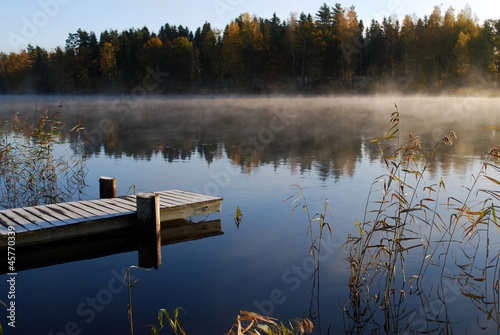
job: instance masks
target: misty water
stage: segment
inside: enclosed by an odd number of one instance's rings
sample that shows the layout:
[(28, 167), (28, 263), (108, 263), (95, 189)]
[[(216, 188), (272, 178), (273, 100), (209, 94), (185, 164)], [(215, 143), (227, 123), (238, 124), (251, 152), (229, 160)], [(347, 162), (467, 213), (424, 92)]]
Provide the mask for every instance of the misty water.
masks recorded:
[[(447, 197), (465, 198), (474, 176), (479, 172), (488, 151), (500, 141), (498, 129), (484, 127), (500, 126), (498, 117), (499, 99), (479, 97), (464, 98), (384, 96), (378, 97), (169, 98), (138, 101), (126, 98), (4, 97), (0, 105), (1, 116), (6, 121), (17, 112), (29, 114), (37, 107), (54, 110), (60, 102), (65, 122), (70, 126), (80, 123), (85, 129), (79, 137), (88, 170), (82, 199), (99, 198), (98, 176), (117, 177), (119, 196), (136, 192), (178, 189), (223, 197), (222, 211), (194, 220), (221, 220), (222, 235), (162, 246), (162, 266), (155, 270), (132, 269), (133, 278), (138, 280), (132, 289), (133, 319), (137, 334), (149, 334), (148, 325), (157, 324), (156, 314), (161, 307), (170, 312), (181, 306), (180, 320), (188, 334), (223, 334), (230, 329), (240, 310), (254, 311), (283, 321), (309, 315), (311, 300), (310, 277), (314, 268), (309, 252), (311, 241), (307, 234), (308, 220), (301, 207), (291, 214), (291, 201), (283, 202), (302, 188), (312, 214), (322, 211), (327, 199), (332, 210), (326, 217), (332, 228), (332, 238), (326, 238), (321, 256), (320, 319), (313, 320), (322, 334), (352, 331), (352, 322), (342, 310), (349, 296), (349, 267), (343, 245), (349, 234), (356, 234), (355, 222), (363, 219), (366, 201), (372, 182), (386, 171), (378, 158), (378, 145), (369, 141), (381, 137), (390, 126), (389, 119), (396, 103), (401, 114), (401, 140), (411, 133), (422, 137), (424, 149), (430, 148), (452, 129), (459, 137), (452, 146), (440, 146), (428, 169), (425, 180), (427, 186), (445, 181), (447, 194), (440, 201), (446, 202)], [(137, 250), (107, 256), (36, 268), (18, 272), (16, 296), (17, 316), (15, 329), (7, 328), (5, 316), (0, 321), (7, 334), (125, 334), (131, 332), (127, 314), (128, 292), (123, 283), (125, 269), (138, 264)], [(466, 288), (449, 279), (446, 300), (449, 308), (445, 315), (438, 305), (435, 314), (447, 321), (457, 333), (498, 333), (498, 291), (491, 289), (491, 279), (482, 284), (488, 297), (475, 299), (465, 295)], [(401, 320), (414, 324), (412, 331), (425, 331), (416, 298), (408, 296), (408, 306), (401, 314)], [(491, 255), (499, 251), (498, 230), (492, 229), (489, 244)], [(407, 255), (408, 276), (421, 255)], [(238, 206), (243, 215), (238, 227), (233, 217)], [(457, 249), (454, 260), (460, 265), (464, 253)], [(438, 333), (443, 326), (437, 322), (427, 326)], [(428, 285), (440, 279), (430, 271)], [(6, 286), (2, 285), (1, 300), (5, 300)]]

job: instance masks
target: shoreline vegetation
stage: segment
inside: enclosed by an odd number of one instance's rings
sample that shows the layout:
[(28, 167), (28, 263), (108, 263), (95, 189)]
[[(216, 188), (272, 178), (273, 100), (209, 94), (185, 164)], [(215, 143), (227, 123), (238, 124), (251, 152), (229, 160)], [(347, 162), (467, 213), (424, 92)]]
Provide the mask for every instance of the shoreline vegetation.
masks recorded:
[[(80, 145), (75, 141), (81, 128), (77, 125), (70, 130), (63, 122), (59, 107), (55, 112), (37, 109), (30, 115), (20, 115), (16, 113), (12, 120), (6, 121), (0, 125), (0, 184), (2, 188), (0, 195), (0, 209), (6, 209), (42, 205), (68, 201), (81, 195), (85, 186), (85, 178), (87, 171), (83, 154)], [(67, 149), (61, 149), (67, 145)]]
[(139, 97), (186, 94), (353, 94), (373, 94), (386, 92), (464, 95), (478, 94), (499, 96), (500, 42), (500, 20), (487, 20), (480, 23), (470, 6), (460, 9), (435, 7), (430, 15), (422, 18), (408, 15), (401, 19), (387, 17), (380, 21), (363, 22), (359, 20), (354, 6), (344, 7), (338, 3), (331, 7), (325, 3), (313, 14), (292, 14), (287, 18), (263, 18), (244, 13), (235, 18), (222, 30), (213, 28), (209, 22), (193, 31), (186, 27), (166, 24), (156, 33), (146, 27), (121, 31), (107, 30), (97, 34), (81, 29), (69, 34), (64, 46), (48, 51), (41, 46), (28, 45), (26, 49), (16, 53), (0, 53), (0, 94), (66, 94), (70, 95), (127, 94)]

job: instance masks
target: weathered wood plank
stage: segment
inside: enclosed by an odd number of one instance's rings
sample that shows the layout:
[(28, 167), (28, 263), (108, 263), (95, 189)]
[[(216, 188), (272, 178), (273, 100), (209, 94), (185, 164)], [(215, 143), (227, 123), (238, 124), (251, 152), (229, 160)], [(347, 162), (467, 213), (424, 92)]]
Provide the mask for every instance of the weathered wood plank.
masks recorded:
[(67, 203), (67, 205), (72, 206), (70, 207), (81, 209), (79, 210), (85, 211), (90, 213), (89, 217), (94, 216), (92, 215), (101, 216), (106, 216), (110, 215), (110, 214), (104, 211), (96, 209), (91, 206), (87, 205), (85, 201), (81, 202), (75, 202)]
[(195, 203), (202, 203), (206, 202), (222, 200), (222, 198), (209, 197), (203, 196), (194, 196), (177, 193), (172, 193), (168, 191), (165, 192), (161, 192), (161, 198), (164, 202), (166, 198), (169, 201), (176, 202), (178, 206)]
[(75, 223), (86, 221), (88, 217), (87, 216), (83, 216), (70, 210), (69, 210), (62, 206), (64, 204), (60, 204), (54, 205), (56, 204), (53, 204), (49, 205), (45, 205), (49, 208), (57, 212), (62, 213), (60, 214), (68, 217), (76, 221)]
[(27, 232), (28, 230), (24, 227), (20, 225), (19, 224), (8, 217), (4, 215), (0, 212), (0, 220), (4, 226), (12, 226), (16, 229), (16, 233), (19, 232), (19, 233), (23, 232)]
[(3, 210), (2, 213), (3, 214), (10, 219), (15, 222), (19, 225), (25, 228), (29, 231), (33, 231), (41, 229), (41, 227), (33, 223), (27, 219), (11, 210)]
[(221, 199), (222, 198), (218, 197), (190, 192), (178, 190), (172, 190), (170, 191), (164, 191), (160, 193), (162, 193), (170, 196), (188, 200), (191, 201), (208, 201)]
[(183, 202), (179, 201), (168, 200), (163, 197), (161, 197), (160, 200), (160, 206), (163, 207), (172, 207), (172, 208), (189, 205), (191, 203), (187, 202)]
[(44, 212), (43, 212), (36, 208), (32, 207), (25, 207), (24, 210), (33, 215), (51, 224), (51, 225), (58, 226), (67, 224), (67, 223), (56, 218)]
[[(73, 219), (58, 212), (52, 209), (47, 205), (43, 206), (38, 206), (26, 208), (27, 210), (39, 212), (42, 216), (44, 212), (48, 217), (52, 217), (54, 218), (52, 222), (53, 224), (57, 226), (61, 225), (77, 223), (78, 221)], [(58, 223), (60, 222), (61, 224)]]
[(88, 219), (96, 215), (94, 214), (84, 210), (81, 210), (80, 207), (76, 206), (75, 207), (73, 203), (62, 203), (58, 204), (58, 206), (59, 208), (64, 209), (69, 213), (67, 214), (74, 213), (80, 216), (81, 218)]
[(135, 204), (136, 200), (136, 196), (134, 195), (126, 195), (128, 196), (123, 196), (119, 198), (134, 202)]
[(11, 210), (24, 218), (25, 218), (33, 223), (34, 223), (42, 228), (51, 228), (55, 226), (48, 222), (43, 219), (38, 217), (22, 208), (16, 208)]
[[(205, 198), (211, 200), (223, 200), (223, 198), (216, 196), (209, 195), (197, 193), (180, 190), (175, 190), (173, 191), (180, 193), (178, 194), (183, 194), (193, 196)], [(166, 192), (168, 192), (167, 190)]]
[(136, 211), (136, 206), (135, 201), (133, 202), (125, 199), (119, 198), (115, 198), (113, 199), (107, 199), (106, 202), (110, 204), (116, 204), (122, 207), (131, 211)]
[(203, 201), (207, 201), (207, 198), (201, 197), (196, 197), (180, 193), (168, 191), (167, 191), (159, 193), (161, 196), (168, 200), (179, 202), (187, 202), (187, 203)]
[(117, 212), (124, 213), (135, 211), (135, 207), (132, 211), (132, 208), (133, 207), (115, 200), (118, 198), (112, 198), (114, 199), (93, 200), (88, 201), (93, 204), (97, 204), (101, 206), (105, 207), (111, 210), (116, 210)]
[(92, 201), (82, 201), (81, 204), (91, 207), (99, 211), (103, 212), (107, 214), (116, 215), (121, 215), (130, 212), (125, 210), (120, 207), (114, 206), (107, 206), (106, 203), (102, 202)]

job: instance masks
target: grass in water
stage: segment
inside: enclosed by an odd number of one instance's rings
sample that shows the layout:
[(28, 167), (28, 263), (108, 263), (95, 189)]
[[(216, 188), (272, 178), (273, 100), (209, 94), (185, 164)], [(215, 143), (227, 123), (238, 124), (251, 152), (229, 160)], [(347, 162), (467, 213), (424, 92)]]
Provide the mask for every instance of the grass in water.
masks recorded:
[(310, 291), (311, 295), (309, 311), (309, 316), (315, 323), (319, 332), (321, 333), (320, 295), (320, 267), (322, 244), (324, 237), (325, 228), (331, 237), (332, 235), (332, 230), (330, 225), (327, 221), (327, 215), (332, 216), (331, 208), (327, 199), (325, 200), (322, 212), (311, 215), (310, 207), (309, 207), (304, 190), (298, 185), (294, 185), (298, 190), (296, 193), (283, 201), (286, 202), (290, 201), (289, 210), (292, 215), (297, 209), (301, 209), (306, 215), (308, 221), (307, 234), (310, 238), (311, 243), (309, 251), (310, 256), (313, 258), (314, 269), (310, 279)]
[[(442, 200), (446, 187), (443, 180), (431, 185), (427, 184), (427, 170), (441, 143), (452, 145), (457, 136), (452, 131), (447, 134), (426, 153), (422, 149), (422, 142), (420, 138), (411, 134), (402, 142), (399, 134), (400, 114), (396, 105), (396, 110), (391, 116), (389, 129), (382, 138), (372, 141), (379, 144), (381, 160), (386, 170), (385, 174), (377, 177), (371, 186), (362, 221), (356, 223), (357, 234), (349, 236), (345, 245), (350, 266), (349, 299), (344, 305), (345, 329), (351, 333), (362, 333), (370, 329), (382, 330), (387, 333), (453, 333), (455, 324), (448, 312), (448, 304), (459, 297), (450, 297), (450, 292), (470, 298), (487, 316), (487, 320), (498, 324), (499, 250), (491, 251), (490, 239), (491, 227), (499, 228), (494, 200), (500, 199), (500, 192), (495, 190), (475, 189), (481, 177), (499, 187), (499, 179), (487, 174), (487, 170), (500, 171), (500, 149), (495, 149), (490, 152), (481, 170), (474, 179), (463, 200), (453, 196)], [(421, 251), (421, 263), (414, 273), (407, 273), (406, 257), (419, 251)], [(455, 254), (457, 250), (466, 257), (459, 257)], [(471, 198), (480, 194), (487, 195), (482, 197)], [(408, 304), (410, 299), (418, 304)], [(483, 257), (482, 263), (477, 262)]]
[[(6, 122), (0, 130), (0, 184), (3, 190), (0, 195), (0, 205), (5, 208), (13, 208), (60, 202), (71, 200), (73, 195), (81, 193), (85, 185), (85, 176), (87, 171), (81, 149), (76, 140), (81, 129), (78, 125), (68, 131), (62, 121), (60, 108), (54, 113), (44, 110), (37, 109), (33, 116), (21, 118), (17, 113), (11, 122)], [(69, 144), (68, 148), (63, 151), (61, 144)]]

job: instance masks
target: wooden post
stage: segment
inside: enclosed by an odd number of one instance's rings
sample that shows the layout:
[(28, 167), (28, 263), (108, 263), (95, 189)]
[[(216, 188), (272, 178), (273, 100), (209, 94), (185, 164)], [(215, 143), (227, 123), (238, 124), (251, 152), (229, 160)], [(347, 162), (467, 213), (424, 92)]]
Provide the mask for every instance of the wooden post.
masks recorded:
[(137, 213), (137, 223), (139, 240), (139, 244), (138, 248), (139, 252), (139, 266), (147, 268), (152, 267), (158, 268), (161, 263), (161, 238), (159, 195), (154, 193), (140, 193), (136, 195)]
[(107, 177), (101, 176), (99, 180), (100, 188), (100, 197), (101, 199), (110, 198), (116, 198), (117, 196), (117, 185), (116, 178)]

